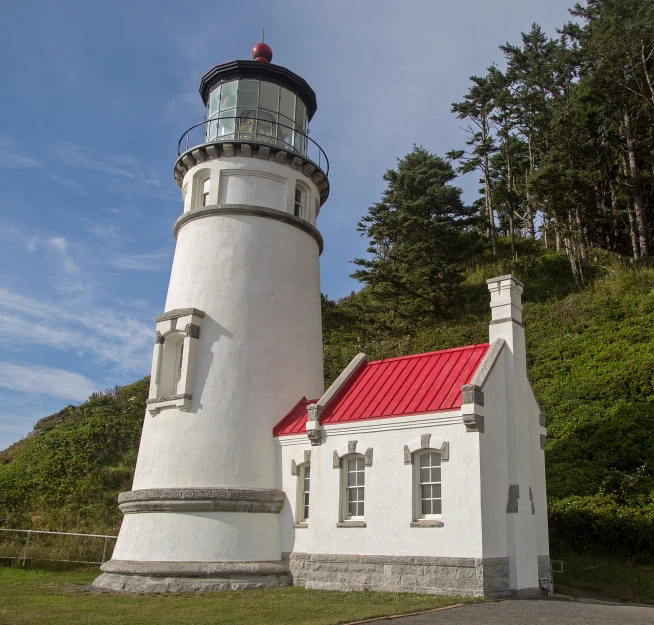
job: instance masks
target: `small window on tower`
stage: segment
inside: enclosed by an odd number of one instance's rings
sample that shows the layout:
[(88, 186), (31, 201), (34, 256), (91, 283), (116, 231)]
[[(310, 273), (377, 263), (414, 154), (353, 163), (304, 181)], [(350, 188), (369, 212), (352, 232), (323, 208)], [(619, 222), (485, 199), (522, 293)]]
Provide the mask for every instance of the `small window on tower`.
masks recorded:
[(210, 179), (206, 179), (203, 183), (202, 190), (202, 206), (207, 206), (209, 202)]
[(182, 378), (182, 371), (184, 351), (184, 340), (181, 340), (178, 347), (176, 357), (176, 363), (175, 382), (176, 388)]
[(295, 190), (294, 209), (294, 215), (297, 217), (303, 217), (303, 191), (297, 186)]

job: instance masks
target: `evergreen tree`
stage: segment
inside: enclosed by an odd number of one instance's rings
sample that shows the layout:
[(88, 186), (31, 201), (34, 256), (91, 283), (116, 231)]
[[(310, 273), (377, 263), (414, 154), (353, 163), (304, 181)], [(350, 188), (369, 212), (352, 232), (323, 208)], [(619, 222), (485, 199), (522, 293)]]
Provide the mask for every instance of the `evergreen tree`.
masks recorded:
[(461, 199), (461, 189), (450, 184), (457, 177), (452, 167), (446, 160), (418, 146), (413, 151), (398, 161), (397, 169), (386, 171), (384, 178), (388, 185), (382, 196), (382, 201), (371, 206), (358, 225), (359, 232), (369, 239), (369, 258), (352, 261), (361, 268), (352, 274), (354, 278), (369, 286), (377, 299), (402, 320), (421, 321), (426, 315), (435, 316), (448, 311), (456, 301), (457, 287), (461, 281), (461, 267), (478, 249), (479, 237), (470, 227), (474, 220), (473, 209), (465, 207)]

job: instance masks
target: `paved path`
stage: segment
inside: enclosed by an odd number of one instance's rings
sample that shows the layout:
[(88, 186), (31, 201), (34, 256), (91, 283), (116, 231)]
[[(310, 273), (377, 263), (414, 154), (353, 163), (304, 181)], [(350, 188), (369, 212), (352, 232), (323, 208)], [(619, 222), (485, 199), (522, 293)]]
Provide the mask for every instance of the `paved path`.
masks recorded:
[(649, 607), (605, 602), (546, 600), (528, 600), (522, 599), (482, 603), (410, 617), (395, 619), (387, 621), (393, 625), (579, 625), (654, 625), (654, 606)]

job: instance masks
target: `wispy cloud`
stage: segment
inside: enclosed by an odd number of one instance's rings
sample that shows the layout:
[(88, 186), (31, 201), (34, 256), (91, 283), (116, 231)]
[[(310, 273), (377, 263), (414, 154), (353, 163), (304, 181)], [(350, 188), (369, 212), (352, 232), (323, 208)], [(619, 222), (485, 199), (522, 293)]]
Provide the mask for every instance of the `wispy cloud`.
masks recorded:
[(0, 166), (14, 169), (31, 169), (43, 167), (44, 163), (40, 160), (30, 156), (25, 155), (22, 151), (17, 151), (13, 142), (7, 136), (0, 135)]
[(70, 254), (68, 241), (62, 237), (56, 236), (47, 238), (35, 237), (29, 237), (25, 239), (25, 247), (29, 253), (34, 253), (41, 247), (54, 254), (59, 264), (67, 274), (76, 275), (80, 273), (79, 267)]
[(108, 262), (113, 266), (120, 269), (139, 270), (151, 271), (170, 270), (172, 255), (172, 250), (167, 249), (155, 252), (140, 254), (125, 254), (117, 256)]
[(94, 171), (106, 177), (104, 187), (110, 191), (132, 196), (145, 196), (174, 201), (179, 199), (172, 182), (163, 180), (160, 172), (144, 165), (138, 157), (130, 154), (117, 155), (113, 154), (100, 154), (89, 152), (88, 147), (82, 148), (69, 144), (57, 145), (53, 150), (58, 159), (70, 166)]
[(15, 348), (21, 344), (37, 345), (91, 356), (96, 362), (114, 365), (114, 369), (142, 374), (149, 369), (151, 356), (152, 326), (142, 320), (106, 306), (95, 306), (87, 294), (73, 295), (60, 302), (46, 299), (28, 297), (5, 288), (0, 288), (0, 327), (4, 328), (0, 336), (0, 344)]
[(38, 365), (26, 364), (18, 364), (7, 362), (0, 362), (0, 369), (3, 373), (0, 377), (0, 386), (11, 390), (33, 394), (43, 394), (64, 399), (80, 401), (86, 399), (96, 387), (92, 381), (83, 375), (62, 369)]
[(57, 175), (51, 175), (50, 179), (64, 186), (67, 186), (73, 189), (78, 193), (83, 196), (89, 195), (82, 185), (77, 182), (73, 180), (65, 179)]
[(87, 230), (98, 238), (108, 240), (115, 240), (119, 234), (119, 229), (116, 225), (93, 222), (84, 218), (83, 220), (86, 224)]

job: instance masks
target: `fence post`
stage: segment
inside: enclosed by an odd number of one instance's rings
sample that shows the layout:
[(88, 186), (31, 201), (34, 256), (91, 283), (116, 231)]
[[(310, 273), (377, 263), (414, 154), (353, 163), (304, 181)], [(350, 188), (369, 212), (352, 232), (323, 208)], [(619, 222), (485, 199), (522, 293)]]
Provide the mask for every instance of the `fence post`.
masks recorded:
[(107, 545), (107, 537), (105, 537), (104, 540), (103, 552), (102, 557), (102, 563), (106, 562), (105, 561)]
[(22, 566), (25, 567), (27, 556), (27, 552), (31, 533), (30, 529), (29, 531), (28, 529), (27, 533), (25, 545), (23, 555), (23, 559)]

